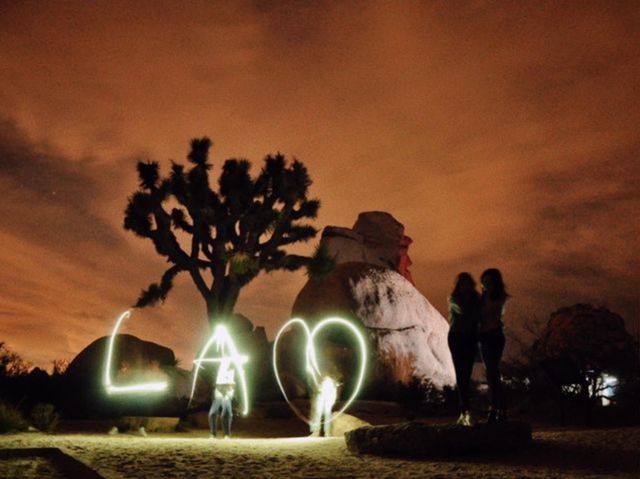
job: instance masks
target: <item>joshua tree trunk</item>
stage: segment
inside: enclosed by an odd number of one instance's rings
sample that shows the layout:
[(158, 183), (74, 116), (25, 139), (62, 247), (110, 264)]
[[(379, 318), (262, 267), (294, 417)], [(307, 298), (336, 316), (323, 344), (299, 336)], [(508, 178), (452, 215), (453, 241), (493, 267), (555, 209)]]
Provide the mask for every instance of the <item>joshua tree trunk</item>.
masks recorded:
[(211, 326), (219, 322), (231, 322), (234, 309), (238, 299), (240, 291), (240, 285), (235, 281), (230, 278), (225, 278), (222, 285), (218, 290), (213, 292), (205, 298), (206, 300), (208, 321)]

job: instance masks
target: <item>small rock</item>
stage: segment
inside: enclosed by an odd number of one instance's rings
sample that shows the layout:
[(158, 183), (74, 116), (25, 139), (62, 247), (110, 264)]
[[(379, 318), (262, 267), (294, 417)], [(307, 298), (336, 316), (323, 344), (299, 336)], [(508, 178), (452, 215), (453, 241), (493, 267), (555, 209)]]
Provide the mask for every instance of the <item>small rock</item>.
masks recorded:
[(113, 426), (108, 432), (107, 434), (110, 435), (117, 435), (119, 432), (118, 428), (115, 426)]

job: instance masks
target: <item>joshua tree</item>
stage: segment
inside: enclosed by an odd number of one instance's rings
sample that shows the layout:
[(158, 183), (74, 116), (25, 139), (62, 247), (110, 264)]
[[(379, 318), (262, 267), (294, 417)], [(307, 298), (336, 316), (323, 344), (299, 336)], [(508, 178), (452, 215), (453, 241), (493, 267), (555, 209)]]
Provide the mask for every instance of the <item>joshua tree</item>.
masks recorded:
[(323, 272), (330, 260), (320, 247), (312, 258), (288, 253), (282, 247), (312, 238), (318, 233), (314, 227), (301, 221), (316, 218), (320, 204), (317, 199), (309, 199), (307, 195), (311, 180), (305, 166), (297, 160), (288, 163), (282, 154), (266, 156), (262, 170), (256, 178), (251, 177), (249, 160), (230, 159), (225, 161), (218, 182), (218, 192), (210, 186), (208, 153), (212, 142), (206, 138), (192, 140), (188, 160), (191, 164), (189, 168), (174, 162), (168, 177), (161, 178), (158, 162), (138, 162), (139, 188), (129, 199), (125, 214), (124, 227), (141, 237), (151, 239), (158, 254), (164, 257), (171, 265), (164, 273), (159, 283), (154, 283), (141, 293), (135, 307), (149, 306), (165, 299), (177, 274), (184, 272), (189, 274), (206, 303), (209, 321), (226, 320), (232, 314), (241, 289), (262, 271), (285, 270), (294, 271), (306, 265), (312, 275), (314, 271)]

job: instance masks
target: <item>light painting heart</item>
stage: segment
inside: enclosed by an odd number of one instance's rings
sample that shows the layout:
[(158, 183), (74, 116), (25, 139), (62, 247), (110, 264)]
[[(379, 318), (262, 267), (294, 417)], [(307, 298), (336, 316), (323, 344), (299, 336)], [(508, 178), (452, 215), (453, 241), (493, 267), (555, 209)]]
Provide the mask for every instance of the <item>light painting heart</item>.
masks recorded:
[(304, 415), (289, 399), (284, 388), (278, 371), (277, 358), (278, 344), (281, 336), (289, 327), (300, 326), (305, 332), (306, 343), (305, 352), (305, 369), (317, 387), (323, 376), (322, 372), (319, 367), (315, 343), (315, 339), (318, 333), (327, 327), (331, 326), (344, 327), (354, 335), (359, 345), (359, 369), (356, 384), (350, 396), (339, 410), (330, 417), (332, 422), (351, 405), (359, 393), (363, 383), (367, 364), (367, 353), (366, 342), (362, 334), (354, 324), (342, 318), (336, 317), (331, 317), (318, 322), (311, 330), (304, 320), (299, 318), (294, 318), (286, 322), (276, 335), (273, 348), (273, 363), (274, 371), (278, 385), (286, 401), (299, 418), (311, 425), (311, 419)]

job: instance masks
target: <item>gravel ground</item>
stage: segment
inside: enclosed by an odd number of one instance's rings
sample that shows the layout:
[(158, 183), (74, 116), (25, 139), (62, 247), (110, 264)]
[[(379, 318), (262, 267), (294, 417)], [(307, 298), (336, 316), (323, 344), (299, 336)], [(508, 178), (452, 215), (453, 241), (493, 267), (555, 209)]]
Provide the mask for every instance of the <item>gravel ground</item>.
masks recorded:
[[(496, 478), (510, 477), (543, 478), (640, 477), (640, 428), (619, 428), (602, 430), (555, 430), (534, 432), (534, 444), (528, 450), (506, 456), (468, 456), (460, 460), (428, 460), (414, 461), (354, 455), (347, 451), (343, 438), (295, 438), (210, 440), (202, 433), (176, 434), (150, 434), (146, 437), (124, 434), (113, 436), (94, 434), (74, 434), (50, 435), (35, 433), (0, 436), (0, 449), (13, 448), (55, 447), (88, 465), (106, 478), (205, 478), (209, 477), (260, 478), (360, 478), (451, 477)], [(5, 460), (0, 460), (0, 477), (36, 477), (40, 478), (57, 477), (54, 470), (48, 477), (46, 463), (38, 459)]]

